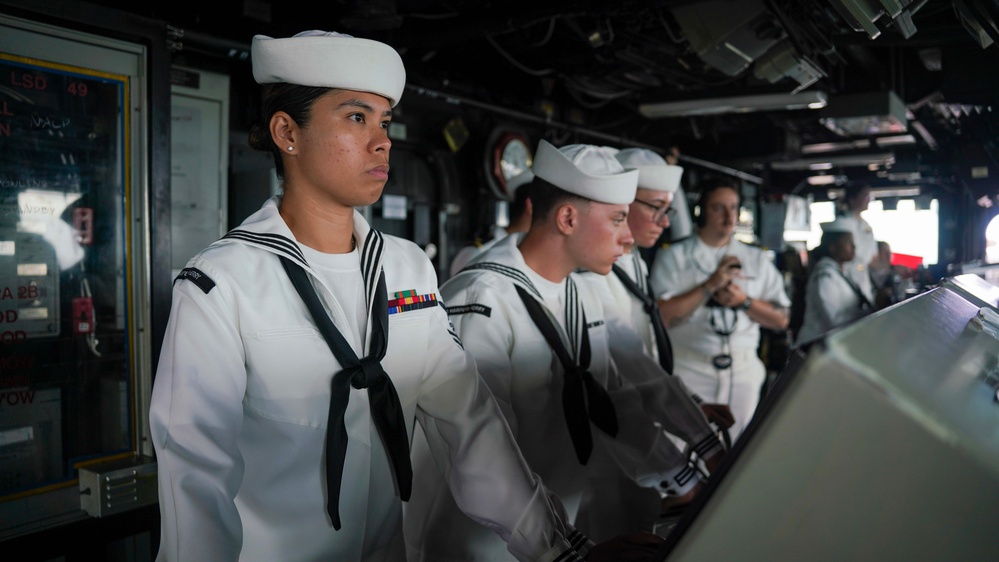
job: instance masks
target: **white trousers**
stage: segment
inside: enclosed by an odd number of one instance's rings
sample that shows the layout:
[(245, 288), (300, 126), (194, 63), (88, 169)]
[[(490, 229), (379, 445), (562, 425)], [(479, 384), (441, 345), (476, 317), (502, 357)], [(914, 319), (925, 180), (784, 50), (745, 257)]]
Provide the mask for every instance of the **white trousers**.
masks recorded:
[(755, 350), (732, 353), (732, 368), (716, 369), (712, 362), (712, 357), (680, 348), (674, 348), (674, 373), (681, 378), (690, 390), (698, 395), (707, 403), (729, 404), (735, 419), (734, 425), (727, 431), (734, 442), (751, 420), (759, 401), (762, 387), (766, 377), (766, 369)]

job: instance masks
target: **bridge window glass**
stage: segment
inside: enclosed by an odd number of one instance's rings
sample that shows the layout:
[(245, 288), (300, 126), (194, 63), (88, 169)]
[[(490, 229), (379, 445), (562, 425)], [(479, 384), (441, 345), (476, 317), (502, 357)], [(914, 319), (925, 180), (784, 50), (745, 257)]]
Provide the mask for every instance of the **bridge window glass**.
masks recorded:
[[(895, 202), (894, 209), (887, 208), (882, 200), (875, 198), (861, 215), (871, 226), (876, 239), (887, 242), (893, 251), (901, 260), (906, 256), (920, 258), (924, 267), (938, 263), (939, 233), (939, 201), (932, 198), (924, 208), (920, 208), (915, 199), (901, 199)], [(821, 238), (821, 223), (833, 220), (835, 213), (834, 203), (826, 201), (811, 203), (811, 230), (807, 232), (785, 232), (785, 240), (789, 242), (805, 242), (809, 251), (817, 246)], [(999, 262), (999, 250), (996, 250), (997, 260)], [(999, 238), (999, 229), (995, 230)]]
[(986, 254), (985, 259), (986, 263), (999, 263), (999, 215), (991, 220), (985, 230), (986, 246)]

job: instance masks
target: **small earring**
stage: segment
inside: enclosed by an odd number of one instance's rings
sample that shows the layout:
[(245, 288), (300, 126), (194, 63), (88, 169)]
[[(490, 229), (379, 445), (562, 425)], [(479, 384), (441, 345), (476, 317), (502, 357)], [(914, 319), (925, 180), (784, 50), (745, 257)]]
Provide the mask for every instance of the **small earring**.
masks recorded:
[(294, 147), (292, 146), (290, 146), (286, 149), (289, 151), (293, 151)]

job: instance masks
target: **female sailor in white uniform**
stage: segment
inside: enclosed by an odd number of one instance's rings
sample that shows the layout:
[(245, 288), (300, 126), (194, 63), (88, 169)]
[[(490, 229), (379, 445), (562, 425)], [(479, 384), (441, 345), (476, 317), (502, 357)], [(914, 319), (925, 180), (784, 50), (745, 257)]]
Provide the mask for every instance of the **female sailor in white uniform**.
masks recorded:
[(448, 472), (450, 488), (470, 517), (491, 527), (518, 560), (580, 560), (587, 546), (585, 538), (563, 523), (563, 511), (525, 464), (489, 390), (483, 385), (441, 305), (434, 268), (422, 250), (412, 242), (375, 232), (353, 208), (376, 202), (388, 178), (390, 141), (386, 130), (406, 80), (402, 60), (389, 45), (334, 33), (306, 32), (285, 40), (256, 36), (252, 44), (253, 77), (263, 85), (263, 128), (254, 130), (250, 144), (274, 154), (284, 189), (238, 227), (192, 259), (175, 283), (172, 308), (153, 389), (150, 422), (158, 462), (161, 515), (160, 560), (197, 561), (402, 561), (400, 497), (408, 499), (412, 478), (409, 445), (415, 423), (420, 422)]

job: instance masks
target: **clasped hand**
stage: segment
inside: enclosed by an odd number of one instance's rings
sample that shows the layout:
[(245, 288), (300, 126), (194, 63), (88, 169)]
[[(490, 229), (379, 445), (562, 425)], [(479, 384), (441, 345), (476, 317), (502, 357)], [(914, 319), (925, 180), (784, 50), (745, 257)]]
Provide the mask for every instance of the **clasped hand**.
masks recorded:
[(743, 303), (747, 297), (745, 291), (734, 280), (743, 278), (739, 257), (727, 255), (721, 259), (717, 268), (706, 282), (708, 288), (712, 293), (712, 298), (721, 305), (727, 307), (736, 307)]

